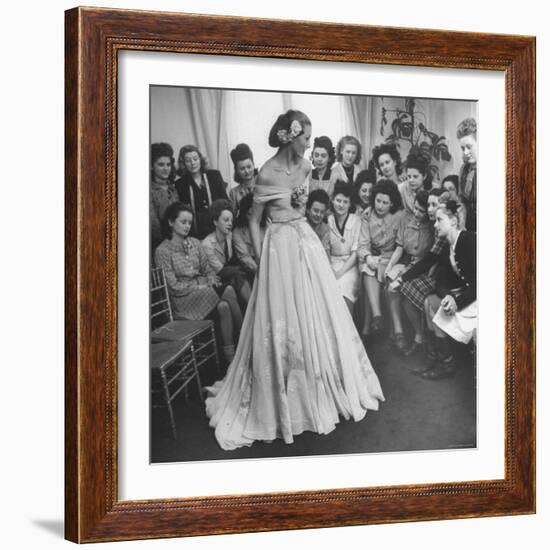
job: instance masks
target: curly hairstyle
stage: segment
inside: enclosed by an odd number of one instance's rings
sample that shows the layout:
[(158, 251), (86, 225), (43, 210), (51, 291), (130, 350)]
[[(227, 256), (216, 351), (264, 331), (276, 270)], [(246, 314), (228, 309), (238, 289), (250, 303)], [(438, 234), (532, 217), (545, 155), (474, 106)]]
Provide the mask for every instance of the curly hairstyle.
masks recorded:
[(402, 162), (400, 153), (395, 144), (388, 143), (384, 143), (374, 147), (372, 151), (372, 155), (375, 166), (379, 169), (379, 158), (384, 154), (388, 154), (394, 161), (396, 165), (396, 171), (397, 175), (401, 175), (402, 171)]
[(435, 196), (440, 197), (445, 191), (444, 189), (437, 187), (435, 187), (428, 190), (428, 196)]
[(309, 210), (315, 201), (324, 204), (328, 209), (330, 206), (330, 198), (328, 194), (325, 190), (321, 189), (315, 189), (309, 194), (308, 199), (306, 205), (306, 209)]
[(331, 199), (333, 199), (339, 194), (343, 195), (350, 199), (350, 204), (353, 200), (354, 190), (353, 186), (348, 183), (338, 179), (335, 183), (334, 188)]
[(430, 164), (429, 160), (425, 155), (420, 152), (414, 151), (408, 154), (405, 164), (407, 169), (415, 169), (424, 177), (423, 184), (423, 189), (428, 190), (432, 187), (433, 179), (433, 175), (430, 169)]
[[(366, 183), (372, 186), (376, 185), (375, 184), (375, 178), (372, 177), (372, 174), (367, 168), (359, 173), (354, 184), (354, 205), (361, 205), (361, 200), (359, 194), (362, 186)], [(372, 192), (372, 187), (369, 195), (369, 197)]]
[(370, 197), (370, 205), (374, 210), (375, 201), (377, 194), (382, 194), (387, 195), (390, 199), (391, 205), (390, 210), (391, 214), (403, 209), (403, 205), (401, 195), (397, 186), (394, 182), (388, 179), (380, 179), (375, 185), (372, 190)]
[(424, 189), (420, 189), (416, 192), (415, 197), (415, 202), (417, 202), (422, 209), (427, 210), (428, 200), (429, 195), (430, 195), (429, 191), (428, 191)]
[(336, 158), (338, 162), (342, 162), (342, 156), (345, 146), (351, 144), (356, 146), (357, 150), (357, 154), (354, 163), (356, 165), (360, 163), (362, 158), (362, 146), (359, 140), (355, 137), (350, 135), (346, 135), (341, 138), (338, 142), (336, 148)]
[(459, 212), (462, 206), (460, 202), (454, 198), (453, 199), (449, 193), (447, 197), (443, 196), (447, 193), (443, 193), (440, 197), (439, 205), (436, 210), (444, 210), (447, 215), (455, 217), (458, 221), (460, 215)]
[(328, 136), (319, 136), (314, 139), (313, 145), (312, 149), (311, 160), (313, 160), (313, 151), (317, 148), (322, 148), (326, 150), (328, 154), (328, 158), (327, 169), (331, 168), (336, 158), (335, 151), (332, 141)]
[(287, 144), (280, 141), (277, 133), (281, 130), (290, 130), (290, 127), (293, 121), (296, 120), (301, 123), (302, 127), (307, 126), (311, 126), (311, 122), (308, 116), (303, 112), (296, 110), (288, 110), (287, 112), (278, 116), (269, 133), (268, 142), (270, 146), (276, 148), (285, 146)]
[(210, 207), (209, 211), (210, 217), (212, 222), (217, 221), (221, 215), (223, 211), (228, 210), (233, 214), (233, 209), (231, 204), (229, 200), (221, 198), (222, 199), (217, 199), (213, 201)]
[(460, 122), (457, 128), (456, 134), (458, 139), (460, 139), (465, 136), (472, 135), (477, 142), (477, 122), (473, 117), (469, 117)]
[[(234, 181), (238, 183), (242, 183), (242, 178), (238, 175), (237, 170), (238, 163), (242, 161), (250, 159), (254, 163), (253, 153), (248, 144), (244, 143), (240, 143), (232, 150), (231, 150), (230, 154), (234, 167)], [(255, 168), (254, 172), (255, 176), (259, 171)]]
[(448, 175), (442, 180), (441, 185), (441, 187), (444, 191), (444, 184), (448, 181), (452, 183), (456, 191), (457, 192), (458, 192), (459, 186), (459, 176), (455, 174), (450, 174), (452, 175)]
[(164, 142), (155, 143), (151, 144), (151, 165), (153, 165), (159, 158), (164, 157), (169, 157), (173, 163), (174, 159), (174, 152), (172, 146), (169, 144)]
[(179, 152), (178, 159), (178, 163), (184, 166), (184, 158), (187, 153), (194, 152), (198, 153), (200, 160), (200, 168), (201, 172), (205, 172), (208, 167), (208, 163), (206, 157), (204, 156), (196, 145), (190, 145), (186, 145), (181, 148)]
[(171, 180), (173, 179), (174, 171), (174, 152), (172, 147), (169, 143), (162, 142), (151, 144), (150, 156), (151, 170), (151, 178), (153, 174), (153, 165), (158, 159), (162, 157), (166, 157), (170, 158), (171, 168), (171, 172), (169, 178)]
[(172, 224), (176, 221), (179, 216), (181, 212), (188, 212), (191, 216), (193, 220), (194, 214), (192, 208), (188, 205), (181, 202), (176, 202), (169, 205), (166, 209), (163, 216), (161, 223), (161, 230), (163, 235), (166, 239), (170, 239), (173, 234)]

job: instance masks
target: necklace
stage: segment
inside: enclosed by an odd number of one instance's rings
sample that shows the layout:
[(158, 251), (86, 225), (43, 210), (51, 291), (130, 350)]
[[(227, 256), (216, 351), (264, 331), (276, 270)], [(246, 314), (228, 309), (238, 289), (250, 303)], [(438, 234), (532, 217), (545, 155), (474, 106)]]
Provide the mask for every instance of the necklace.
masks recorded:
[(346, 225), (349, 218), (349, 211), (348, 213), (343, 221), (343, 223), (341, 227), (336, 216), (334, 218), (335, 224), (337, 229), (341, 236), (341, 239), (340, 239), (342, 243), (346, 243), (345, 242), (344, 234)]

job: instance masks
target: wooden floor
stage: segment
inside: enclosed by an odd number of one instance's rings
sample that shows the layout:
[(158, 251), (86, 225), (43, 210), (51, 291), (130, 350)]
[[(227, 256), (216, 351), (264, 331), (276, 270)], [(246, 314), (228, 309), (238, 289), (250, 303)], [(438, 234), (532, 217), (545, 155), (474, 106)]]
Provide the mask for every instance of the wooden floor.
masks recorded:
[[(366, 347), (370, 358), (379, 377), (386, 399), (377, 412), (370, 410), (361, 422), (342, 421), (331, 434), (323, 435), (307, 432), (295, 437), (294, 444), (285, 444), (281, 439), (270, 443), (255, 442), (252, 446), (232, 451), (223, 451), (217, 443), (195, 389), (191, 390), (188, 401), (182, 396), (174, 403), (178, 435), (176, 440), (172, 439), (165, 410), (155, 410), (151, 420), (151, 463), (237, 459), (271, 457), (310, 456), (314, 455), (469, 448), (476, 447), (476, 391), (475, 360), (464, 346), (458, 346), (458, 369), (454, 378), (430, 382), (412, 374), (411, 369), (421, 364), (422, 359), (411, 360), (400, 355), (383, 344)], [(217, 377), (214, 364), (203, 372), (203, 385), (211, 384)]]

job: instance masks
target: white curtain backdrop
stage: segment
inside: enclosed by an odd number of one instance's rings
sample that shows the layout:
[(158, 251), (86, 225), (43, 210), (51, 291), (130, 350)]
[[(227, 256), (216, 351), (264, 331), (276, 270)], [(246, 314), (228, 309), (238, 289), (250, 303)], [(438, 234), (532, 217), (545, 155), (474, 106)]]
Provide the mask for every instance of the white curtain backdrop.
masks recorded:
[[(290, 108), (301, 110), (309, 116), (312, 122), (312, 137), (328, 135), (335, 145), (340, 137), (347, 134), (356, 136), (363, 145), (363, 166), (367, 165), (373, 147), (384, 140), (391, 131), (388, 123), (384, 135), (380, 135), (381, 109), (404, 108), (404, 98), (361, 96), (322, 95), (301, 93), (225, 90), (155, 86), (151, 88), (151, 142), (167, 142), (171, 144), (177, 157), (179, 149), (185, 144), (196, 144), (208, 158), (210, 167), (220, 170), (226, 182), (233, 186), (233, 167), (230, 156), (231, 149), (241, 142), (247, 143), (253, 151), (255, 163), (258, 168), (276, 151), (268, 145), (269, 130), (279, 114)], [(459, 122), (469, 116), (476, 117), (477, 103), (469, 101), (455, 101), (431, 99), (422, 99), (417, 102), (418, 108), (426, 114), (425, 122), (430, 130), (447, 137), (453, 160), (441, 168), (441, 178), (450, 173), (457, 173), (461, 163), (460, 149), (456, 137), (456, 128)], [(404, 161), (408, 152), (406, 142), (401, 145), (401, 154)], [(390, 124), (394, 116), (390, 113), (387, 118)]]

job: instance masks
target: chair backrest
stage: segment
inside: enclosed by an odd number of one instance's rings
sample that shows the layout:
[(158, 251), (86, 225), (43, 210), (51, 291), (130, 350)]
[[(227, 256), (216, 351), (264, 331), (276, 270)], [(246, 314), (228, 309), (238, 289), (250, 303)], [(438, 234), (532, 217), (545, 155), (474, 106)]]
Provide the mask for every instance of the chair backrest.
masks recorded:
[(153, 268), (151, 271), (151, 277), (150, 281), (151, 289), (150, 305), (151, 309), (151, 327), (153, 330), (164, 324), (173, 320), (173, 316), (165, 278), (162, 268)]

